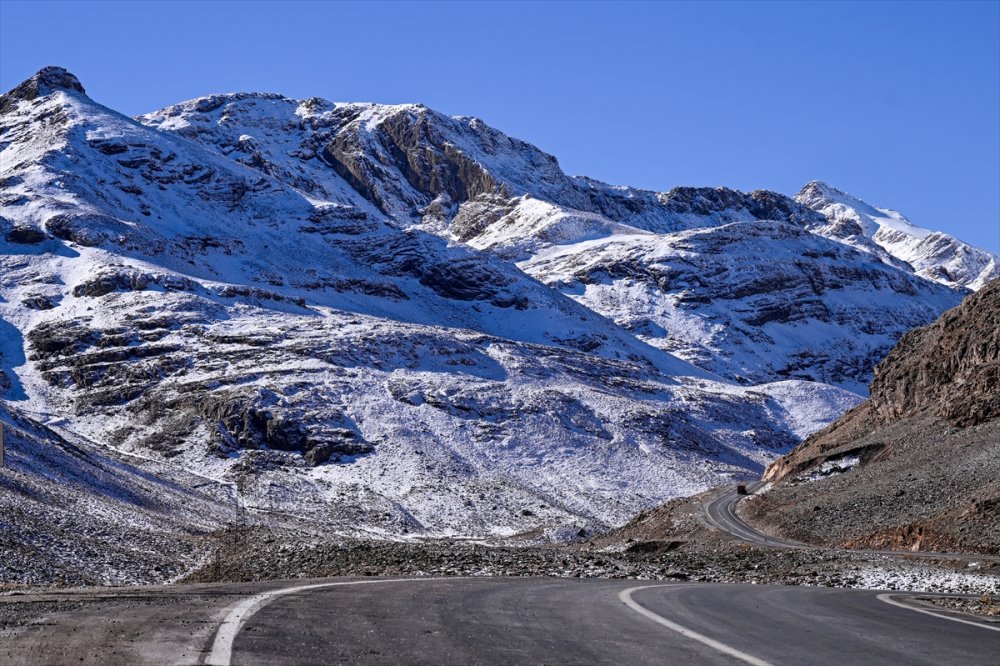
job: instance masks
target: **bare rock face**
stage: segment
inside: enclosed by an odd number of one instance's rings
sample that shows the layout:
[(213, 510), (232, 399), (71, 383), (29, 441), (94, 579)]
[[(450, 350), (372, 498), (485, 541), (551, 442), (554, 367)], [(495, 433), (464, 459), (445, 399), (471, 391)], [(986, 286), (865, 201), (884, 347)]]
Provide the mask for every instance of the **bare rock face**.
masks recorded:
[(450, 225), (451, 232), (458, 240), (466, 242), (472, 239), (515, 209), (517, 200), (500, 195), (481, 195), (463, 203), (459, 208)]
[(704, 217), (721, 214), (735, 219), (742, 214), (760, 220), (782, 221), (803, 226), (820, 223), (824, 220), (821, 215), (785, 196), (766, 190), (758, 190), (748, 193), (722, 187), (677, 187), (659, 196), (660, 201), (672, 214), (691, 214)]
[(100, 230), (103, 228), (112, 228), (118, 225), (117, 221), (112, 218), (104, 218), (92, 215), (77, 215), (57, 214), (49, 218), (45, 225), (46, 229), (53, 237), (90, 247), (99, 245), (107, 239), (107, 233)]
[(30, 226), (16, 226), (5, 235), (5, 240), (10, 243), (25, 245), (32, 245), (40, 243), (46, 239), (45, 234)]
[(50, 66), (44, 68), (9, 92), (0, 97), (0, 113), (5, 112), (19, 100), (29, 101), (57, 90), (69, 90), (85, 94), (85, 89), (75, 75), (61, 67)]
[(434, 115), (426, 113), (398, 114), (386, 119), (381, 126), (381, 139), (388, 150), (397, 157), (397, 166), (414, 188), (432, 197), (444, 192), (453, 200), (461, 201), (483, 194), (501, 192), (501, 185), (481, 166), (450, 143), (442, 140), (434, 125)]
[(775, 481), (802, 472), (849, 453), (863, 453), (861, 462), (870, 457), (871, 449), (852, 451), (851, 446), (873, 430), (908, 419), (923, 418), (940, 419), (960, 429), (1000, 419), (1000, 280), (995, 280), (929, 325), (907, 333), (877, 367), (870, 388), (870, 399), (827, 428), (815, 434), (794, 450), (769, 466), (764, 479)]
[(877, 368), (871, 387), (871, 408), (876, 418), (891, 421), (927, 412), (945, 419), (957, 426), (962, 427), (1000, 418), (1000, 280), (994, 280), (976, 294), (967, 298), (960, 306), (948, 311), (932, 324), (906, 334)]

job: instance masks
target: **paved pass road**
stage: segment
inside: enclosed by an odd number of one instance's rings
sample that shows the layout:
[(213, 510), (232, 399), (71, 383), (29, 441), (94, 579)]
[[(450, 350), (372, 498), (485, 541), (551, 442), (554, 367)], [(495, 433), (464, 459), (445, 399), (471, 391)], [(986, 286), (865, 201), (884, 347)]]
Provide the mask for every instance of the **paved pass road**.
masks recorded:
[(13, 603), (52, 603), (53, 612), (27, 626), (0, 629), (0, 663), (9, 664), (345, 664), (706, 664), (797, 665), (902, 664), (1000, 666), (1000, 627), (914, 609), (900, 602), (906, 595), (857, 590), (780, 586), (662, 583), (608, 580), (486, 578), (430, 579), (340, 579), (291, 583), (180, 586), (119, 591), (66, 593), (53, 600), (25, 598)]
[[(764, 547), (784, 549), (815, 550), (820, 549), (813, 546), (764, 534), (745, 522), (737, 513), (737, 506), (742, 497), (734, 486), (722, 490), (708, 497), (702, 506), (709, 523), (743, 541)], [(855, 552), (882, 555), (893, 555), (929, 559), (954, 559), (966, 561), (979, 561), (1000, 562), (1000, 557), (978, 554), (901, 550), (851, 550)], [(752, 492), (763, 484), (759, 482), (748, 485), (748, 490)]]

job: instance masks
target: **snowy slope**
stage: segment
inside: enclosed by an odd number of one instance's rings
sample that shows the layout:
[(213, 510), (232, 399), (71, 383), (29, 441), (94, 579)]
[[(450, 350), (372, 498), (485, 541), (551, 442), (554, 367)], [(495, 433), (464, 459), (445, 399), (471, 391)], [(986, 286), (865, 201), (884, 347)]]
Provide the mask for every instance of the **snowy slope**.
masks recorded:
[[(529, 163), (546, 159), (470, 119), (445, 119), (420, 107), (294, 103), (274, 96), (240, 95), (203, 99), (137, 123), (91, 101), (71, 74), (49, 68), (0, 100), (2, 191), (0, 223), (0, 310), (5, 398), (19, 409), (62, 416), (73, 433), (235, 485), (249, 507), (263, 516), (283, 511), (339, 532), (374, 535), (507, 535), (541, 526), (553, 533), (621, 522), (641, 508), (733, 478), (746, 476), (858, 401), (856, 396), (826, 384), (799, 381), (741, 387), (646, 343), (600, 314), (533, 279), (500, 256), (447, 240), (447, 224), (477, 179), (494, 178), (479, 198), (502, 198), (530, 179)], [(439, 123), (457, 139), (432, 139), (408, 172), (381, 132), (401, 116), (433, 135)], [(590, 209), (585, 220), (565, 226), (558, 238), (596, 237), (629, 229), (623, 223), (598, 221)], [(650, 193), (637, 223), (675, 226), (696, 213), (669, 209)], [(582, 203), (621, 211), (629, 195), (593, 187)], [(585, 187), (552, 169), (551, 191), (582, 198)], [(453, 150), (457, 140), (500, 175), (476, 170)], [(343, 132), (347, 147), (333, 150), (332, 126)], [(422, 146), (403, 131), (394, 146)], [(291, 154), (314, 140), (314, 154)], [(189, 113), (209, 114), (205, 124)]]
[(993, 253), (969, 245), (949, 235), (915, 226), (901, 214), (892, 210), (875, 207), (819, 181), (811, 181), (795, 197), (796, 201), (821, 213), (829, 222), (816, 230), (819, 234), (868, 250), (873, 246), (880, 248), (893, 257), (909, 264), (918, 275), (942, 284), (978, 290), (991, 280), (1000, 277), (1000, 257)]
[[(831, 244), (798, 232), (804, 229), (824, 235), (830, 223), (824, 214), (771, 191), (744, 193), (724, 188), (678, 188), (658, 194), (563, 175), (554, 159), (471, 118), (449, 118), (418, 105), (390, 106), (291, 100), (279, 95), (235, 94), (199, 98), (139, 118), (144, 124), (181, 134), (303, 190), (361, 208), (372, 207), (385, 212), (392, 224), (417, 227), (518, 262), (532, 275), (550, 286), (567, 285), (564, 293), (634, 332), (639, 338), (732, 380), (753, 383), (796, 377), (826, 381), (863, 394), (873, 366), (907, 329), (926, 323), (961, 299), (961, 292), (938, 288), (913, 275), (911, 266), (870, 241), (853, 247), (868, 252), (845, 252), (841, 237)], [(694, 229), (713, 230), (697, 236), (701, 264), (713, 262), (723, 240), (734, 248), (728, 271), (699, 267), (710, 278), (683, 279), (666, 288), (660, 276), (665, 263), (647, 251), (651, 244), (689, 243), (689, 237), (671, 237)], [(565, 263), (603, 267), (606, 284), (581, 287)], [(547, 258), (552, 246), (560, 246), (561, 265)], [(718, 298), (729, 286), (743, 291), (736, 298)], [(771, 223), (795, 226), (791, 232)], [(611, 266), (621, 256), (623, 266)]]
[[(907, 330), (924, 324), (961, 300), (961, 293), (925, 280), (894, 264), (812, 232), (817, 220), (804, 217), (791, 221), (754, 219), (737, 199), (703, 217), (717, 220), (683, 231), (656, 234), (610, 222), (605, 218), (529, 198), (510, 201), (493, 222), (463, 237), (473, 246), (513, 259), (528, 273), (623, 326), (640, 339), (731, 380), (751, 384), (794, 378), (826, 382), (864, 395), (872, 368)], [(463, 233), (468, 227), (461, 209), (452, 227)]]
[(204, 560), (208, 553), (198, 537), (239, 518), (231, 489), (171, 465), (126, 456), (81, 440), (72, 441), (27, 415), (0, 405), (0, 419), (5, 435), (6, 464), (0, 472), (0, 583), (38, 584), (59, 581), (71, 584), (121, 584), (170, 580)]

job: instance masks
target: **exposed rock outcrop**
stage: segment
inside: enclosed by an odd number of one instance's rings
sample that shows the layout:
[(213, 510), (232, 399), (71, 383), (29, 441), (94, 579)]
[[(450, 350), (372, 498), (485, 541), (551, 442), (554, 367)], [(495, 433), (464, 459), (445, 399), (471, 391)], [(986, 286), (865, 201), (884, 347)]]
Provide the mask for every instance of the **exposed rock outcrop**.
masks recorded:
[(833, 457), (830, 452), (836, 450), (841, 456), (843, 447), (871, 430), (908, 419), (927, 417), (944, 420), (959, 428), (1000, 420), (1000, 280), (995, 280), (929, 325), (907, 333), (877, 367), (870, 388), (870, 399), (827, 428), (815, 434), (793, 451), (770, 465), (764, 479), (777, 480), (805, 471)]
[(929, 325), (906, 334), (876, 370), (869, 399), (768, 467), (765, 477), (774, 487), (744, 503), (744, 512), (756, 525), (788, 537), (815, 543), (851, 547), (1000, 553), (1000, 513), (994, 509), (1000, 505), (1000, 280), (995, 280)]
[(945, 419), (960, 428), (1000, 418), (1000, 279), (994, 281), (928, 326), (914, 330), (902, 337), (896, 346), (876, 369), (871, 386), (870, 407), (876, 420), (891, 421), (926, 413)]

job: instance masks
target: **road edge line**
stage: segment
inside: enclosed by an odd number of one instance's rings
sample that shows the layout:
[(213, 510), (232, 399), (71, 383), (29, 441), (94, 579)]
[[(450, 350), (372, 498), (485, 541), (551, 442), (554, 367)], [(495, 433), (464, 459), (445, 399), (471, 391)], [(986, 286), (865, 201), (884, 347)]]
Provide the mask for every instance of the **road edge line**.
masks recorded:
[(297, 586), (273, 590), (248, 597), (228, 607), (224, 618), (215, 633), (211, 650), (202, 662), (207, 666), (231, 666), (233, 644), (238, 633), (249, 619), (267, 605), (279, 597), (304, 591), (322, 588), (353, 585), (419, 582), (438, 580), (433, 578), (411, 578), (409, 579), (390, 579), (343, 581)]
[(897, 606), (912, 611), (926, 614), (934, 617), (979, 627), (983, 629), (995, 631), (1000, 631), (1000, 627), (990, 625), (980, 622), (953, 617), (949, 615), (915, 607), (911, 605), (894, 600), (892, 596), (913, 596), (920, 593), (882, 593), (875, 596), (878, 600), (890, 605)]
[(685, 637), (692, 639), (716, 650), (740, 660), (753, 666), (773, 666), (768, 662), (758, 658), (687, 628), (663, 617), (645, 608), (631, 598), (632, 593), (640, 590), (665, 587), (682, 587), (682, 586), (666, 584), (667, 585), (652, 585), (632, 587), (618, 593), (618, 598), (632, 610), (647, 618), (680, 634)]

